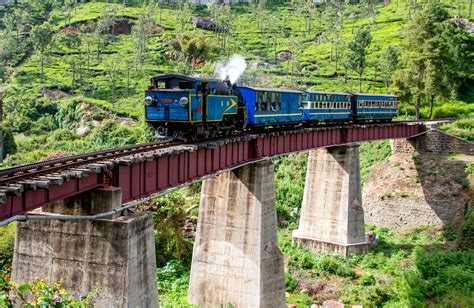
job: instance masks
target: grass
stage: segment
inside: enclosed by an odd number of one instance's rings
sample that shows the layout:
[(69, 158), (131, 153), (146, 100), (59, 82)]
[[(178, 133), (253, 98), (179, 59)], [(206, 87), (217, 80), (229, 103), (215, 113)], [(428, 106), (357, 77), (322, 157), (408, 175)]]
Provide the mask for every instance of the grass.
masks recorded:
[(440, 129), (450, 134), (454, 135), (472, 142), (474, 142), (474, 118), (472, 117), (468, 117), (470, 118), (461, 119), (451, 123), (442, 125)]

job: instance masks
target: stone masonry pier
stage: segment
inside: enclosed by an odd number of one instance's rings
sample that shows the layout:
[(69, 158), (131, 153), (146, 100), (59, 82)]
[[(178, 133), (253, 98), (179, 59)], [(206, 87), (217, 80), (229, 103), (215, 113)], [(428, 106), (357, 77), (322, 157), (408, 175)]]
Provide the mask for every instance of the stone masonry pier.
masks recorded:
[[(96, 302), (97, 307), (157, 307), (156, 264), (152, 213), (139, 212), (124, 216), (90, 221), (72, 221), (46, 220), (18, 222), (13, 263), (12, 279), (19, 282), (26, 282), (36, 278), (45, 278), (51, 281), (63, 280), (63, 287), (74, 292), (83, 293), (98, 287), (100, 295)], [(105, 188), (93, 190), (48, 206), (43, 209), (42, 215), (49, 216), (56, 214), (79, 215), (93, 215), (121, 207), (121, 188)]]
[(286, 307), (283, 256), (277, 245), (277, 224), (275, 202), (274, 167), (270, 161), (263, 161), (228, 172), (204, 181), (202, 191), (196, 238), (193, 255), (189, 291), (189, 303), (205, 307), (227, 307), (228, 303), (235, 307)]
[(361, 253), (366, 251), (368, 247), (365, 236), (364, 221), (360, 183), (360, 175), (358, 146), (342, 146), (314, 150), (309, 153), (304, 193), (299, 224), (299, 228), (293, 232), (293, 239), (295, 243), (303, 246), (315, 252), (337, 253), (344, 256), (348, 256), (353, 253)]

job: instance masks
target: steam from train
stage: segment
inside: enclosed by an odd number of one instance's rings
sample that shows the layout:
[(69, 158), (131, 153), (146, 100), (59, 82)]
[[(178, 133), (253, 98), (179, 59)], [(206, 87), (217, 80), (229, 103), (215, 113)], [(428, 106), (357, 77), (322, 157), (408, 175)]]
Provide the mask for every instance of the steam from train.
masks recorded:
[(245, 59), (241, 55), (235, 54), (228, 60), (230, 61), (220, 62), (216, 64), (215, 72), (218, 78), (222, 80), (228, 79), (233, 85), (236, 82), (245, 70), (247, 66)]

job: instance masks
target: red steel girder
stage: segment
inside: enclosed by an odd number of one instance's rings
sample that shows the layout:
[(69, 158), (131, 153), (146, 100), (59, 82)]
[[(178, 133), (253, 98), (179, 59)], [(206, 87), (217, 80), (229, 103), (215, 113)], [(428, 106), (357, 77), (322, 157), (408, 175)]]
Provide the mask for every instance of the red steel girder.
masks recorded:
[(114, 167), (111, 174), (92, 172), (89, 176), (66, 181), (61, 185), (52, 185), (47, 188), (26, 189), (18, 195), (8, 195), (4, 204), (0, 204), (0, 221), (18, 215), (23, 214), (52, 202), (76, 195), (88, 190), (109, 185), (122, 188), (122, 198), (124, 203), (144, 197), (212, 174), (250, 162), (294, 152), (308, 150), (319, 147), (335, 146), (358, 142), (385, 139), (406, 138), (415, 136), (425, 131), (426, 127), (421, 123), (394, 123), (385, 124), (376, 124), (360, 126), (307, 129), (278, 133), (265, 133), (242, 139), (231, 139), (226, 143), (216, 143), (209, 147), (188, 148), (181, 151), (174, 151), (159, 157), (150, 156), (148, 159), (135, 162), (123, 162)]

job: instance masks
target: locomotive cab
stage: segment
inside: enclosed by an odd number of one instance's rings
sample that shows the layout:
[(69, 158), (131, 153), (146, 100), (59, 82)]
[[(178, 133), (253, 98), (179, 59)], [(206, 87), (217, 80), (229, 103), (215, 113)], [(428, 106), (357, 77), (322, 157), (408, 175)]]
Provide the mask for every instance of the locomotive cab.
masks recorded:
[(234, 89), (225, 81), (214, 79), (196, 78), (173, 74), (168, 74), (151, 79), (151, 84), (145, 92), (145, 120), (153, 126), (159, 136), (168, 136), (176, 138), (189, 138), (193, 139), (198, 136), (203, 136), (212, 135), (218, 132), (220, 126), (225, 122), (229, 120), (229, 116), (237, 114), (238, 104), (238, 97), (232, 94)]

